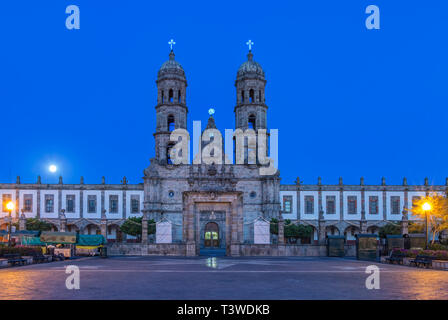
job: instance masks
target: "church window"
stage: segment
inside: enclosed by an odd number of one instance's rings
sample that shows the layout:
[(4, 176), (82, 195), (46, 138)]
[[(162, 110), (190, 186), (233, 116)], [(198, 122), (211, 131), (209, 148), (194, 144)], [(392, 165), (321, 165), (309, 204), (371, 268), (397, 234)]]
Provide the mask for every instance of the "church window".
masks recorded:
[(45, 212), (48, 213), (53, 213), (54, 211), (54, 195), (45, 195)]
[(242, 90), (241, 93), (241, 102), (244, 103), (244, 90)]
[(378, 214), (378, 196), (369, 196), (369, 214)]
[(97, 209), (97, 202), (96, 195), (88, 195), (88, 213), (96, 213)]
[(262, 102), (262, 92), (263, 91), (259, 90), (259, 94), (258, 101), (261, 102)]
[(139, 195), (131, 195), (131, 213), (139, 213), (140, 209), (140, 202)]
[(314, 196), (306, 196), (304, 197), (305, 203), (305, 214), (314, 214)]
[(75, 209), (75, 195), (67, 195), (66, 198), (66, 212), (69, 213), (74, 213)]
[(25, 194), (24, 197), (24, 212), (32, 212), (32, 205), (33, 195), (31, 194)]
[(255, 131), (256, 125), (256, 119), (255, 115), (251, 114), (250, 116), (249, 114), (248, 123), (248, 128), (250, 129), (254, 129)]
[(173, 131), (175, 128), (175, 119), (173, 115), (169, 115), (167, 119), (168, 125), (168, 129), (169, 131)]
[(255, 193), (254, 191), (250, 193), (250, 197), (253, 198), (257, 197), (256, 196), (256, 191)]
[(283, 211), (286, 213), (291, 213), (292, 209), (292, 196), (284, 196), (283, 199)]
[(168, 194), (170, 198), (174, 197), (174, 191), (170, 190), (172, 191), (169, 191), (169, 194)]
[(391, 196), (390, 200), (391, 202), (391, 214), (399, 214), (400, 212), (400, 197), (398, 196)]
[(171, 88), (169, 91), (169, 102), (173, 103), (171, 102), (173, 102), (174, 94), (173, 90)]
[(110, 195), (109, 198), (109, 212), (112, 213), (118, 213), (118, 195)]
[(250, 89), (249, 94), (249, 99), (250, 103), (251, 103), (255, 102), (254, 95), (254, 90), (252, 89)]
[(357, 214), (357, 197), (355, 196), (348, 196), (347, 199), (348, 210), (348, 214)]
[(161, 102), (164, 103), (164, 92), (162, 89), (161, 94)]
[(178, 93), (178, 103), (181, 103), (181, 98), (182, 98), (181, 94), (181, 90), (179, 90)]
[(336, 212), (335, 207), (336, 209), (336, 197), (334, 196), (326, 196), (326, 214), (335, 214)]

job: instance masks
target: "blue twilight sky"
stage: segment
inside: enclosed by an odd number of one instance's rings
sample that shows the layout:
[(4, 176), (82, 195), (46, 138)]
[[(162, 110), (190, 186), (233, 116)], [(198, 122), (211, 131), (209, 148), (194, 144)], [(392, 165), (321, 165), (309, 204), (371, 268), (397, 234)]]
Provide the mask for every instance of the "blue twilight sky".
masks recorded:
[[(268, 127), (279, 129), (280, 170), (283, 183), (292, 183), (298, 175), (304, 183), (315, 183), (320, 175), (324, 183), (336, 184), (340, 175), (346, 184), (357, 184), (363, 175), (367, 184), (377, 184), (384, 175), (388, 184), (400, 184), (404, 175), (410, 183), (421, 184), (426, 175), (432, 184), (443, 184), (447, 175), (448, 67), (447, 17), (448, 1), (373, 0), (345, 1), (120, 1), (88, 0), (28, 1), (2, 1), (0, 8), (0, 98), (2, 143), (0, 161), (0, 182), (13, 182), (18, 174), (24, 183), (32, 183), (40, 173), (44, 182), (57, 182), (57, 176), (62, 173), (65, 183), (78, 183), (81, 174), (87, 183), (100, 183), (103, 174), (108, 183), (118, 183), (125, 174), (132, 184), (142, 182), (143, 170), (154, 155), (154, 138), (157, 70), (168, 57), (168, 41), (174, 37), (176, 58), (184, 67), (188, 80), (187, 97), (190, 129), (194, 120), (201, 120), (204, 128), (208, 117), (207, 111), (212, 105), (216, 110), (215, 118), (219, 129), (234, 128), (235, 79), (238, 66), (246, 60), (247, 39), (254, 40), (254, 59), (262, 65), (267, 76), (266, 101), (268, 108)], [(81, 30), (67, 30), (65, 8), (71, 4), (79, 5), (81, 13)], [(367, 30), (365, 8), (370, 4), (378, 5), (381, 13), (381, 30)], [(59, 172), (53, 175), (46, 170), (51, 162), (59, 166)]]

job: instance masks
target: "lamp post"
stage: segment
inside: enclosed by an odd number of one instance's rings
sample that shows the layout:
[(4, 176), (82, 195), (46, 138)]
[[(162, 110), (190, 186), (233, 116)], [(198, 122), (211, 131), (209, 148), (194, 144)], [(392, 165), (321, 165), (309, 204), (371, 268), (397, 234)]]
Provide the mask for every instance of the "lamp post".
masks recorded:
[(428, 211), (432, 210), (431, 209), (431, 205), (427, 202), (426, 202), (422, 205), (422, 208), (425, 212), (425, 237), (426, 235), (425, 242), (425, 249), (428, 249)]
[(11, 201), (7, 203), (6, 208), (8, 210), (9, 214), (9, 222), (8, 239), (8, 247), (12, 246), (11, 245), (11, 237), (12, 219), (12, 212), (14, 209), (14, 203)]

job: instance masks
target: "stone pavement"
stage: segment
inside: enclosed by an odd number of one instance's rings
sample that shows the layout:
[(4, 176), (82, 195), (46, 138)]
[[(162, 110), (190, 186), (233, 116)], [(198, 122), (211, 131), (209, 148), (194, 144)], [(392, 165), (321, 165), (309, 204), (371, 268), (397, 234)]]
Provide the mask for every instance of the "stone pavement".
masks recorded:
[[(183, 257), (136, 257), (128, 256), (103, 259), (97, 257), (12, 268), (0, 269), (0, 299), (202, 299), (441, 299), (448, 299), (448, 272), (444, 271), (418, 269), (404, 266), (389, 265), (339, 258), (285, 257), (241, 258), (219, 257), (212, 258), (202, 257), (187, 258)], [(64, 268), (69, 265), (77, 265), (80, 269), (80, 290), (68, 290), (65, 285), (67, 275)], [(366, 266), (376, 264), (380, 269), (380, 290), (368, 290), (365, 286), (366, 278), (370, 275), (365, 273)]]

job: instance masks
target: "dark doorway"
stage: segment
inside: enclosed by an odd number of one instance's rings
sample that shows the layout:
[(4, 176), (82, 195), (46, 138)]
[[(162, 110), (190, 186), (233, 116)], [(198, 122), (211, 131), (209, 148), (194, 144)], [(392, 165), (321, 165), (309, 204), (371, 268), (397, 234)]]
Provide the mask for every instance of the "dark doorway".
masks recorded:
[(205, 225), (204, 232), (205, 232), (204, 237), (204, 247), (207, 248), (218, 248), (219, 246), (219, 229), (218, 224), (213, 222), (210, 222)]

